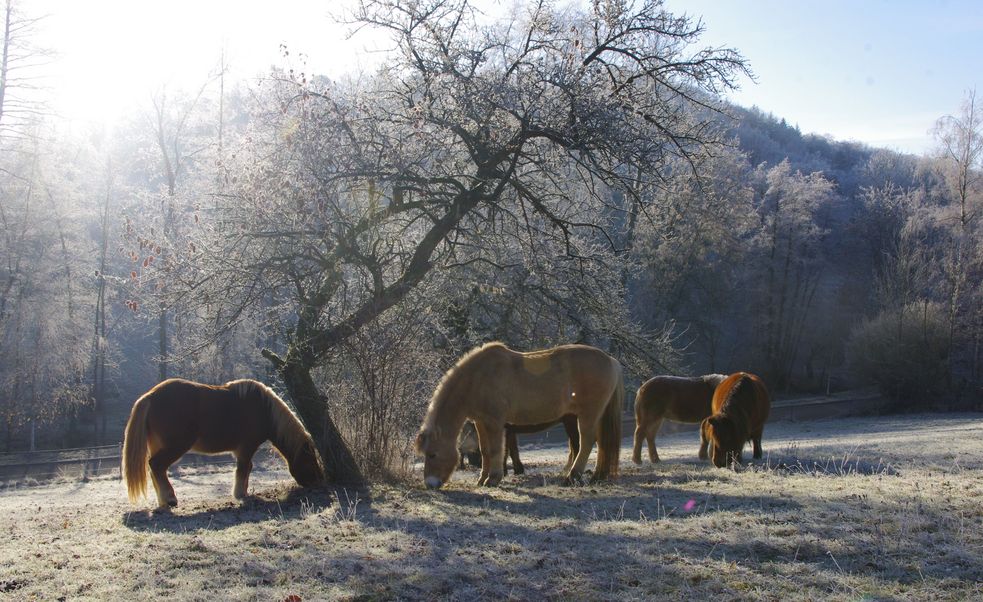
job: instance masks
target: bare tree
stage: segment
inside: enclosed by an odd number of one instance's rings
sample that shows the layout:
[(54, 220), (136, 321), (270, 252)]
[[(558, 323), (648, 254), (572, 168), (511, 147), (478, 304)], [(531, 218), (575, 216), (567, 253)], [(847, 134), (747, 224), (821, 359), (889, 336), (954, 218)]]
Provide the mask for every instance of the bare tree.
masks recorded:
[(34, 46), (35, 30), (43, 17), (31, 16), (20, 11), (19, 3), (12, 0), (5, 0), (3, 7), (3, 36), (0, 40), (0, 112), (0, 139), (6, 141), (13, 137), (23, 136), (30, 133), (32, 125), (48, 113), (40, 85), (39, 68), (50, 61), (50, 51)]
[(168, 377), (170, 364), (174, 359), (174, 338), (182, 336), (185, 314), (177, 305), (181, 299), (170, 294), (169, 285), (181, 263), (174, 255), (184, 249), (189, 216), (196, 215), (200, 205), (196, 190), (207, 186), (208, 178), (198, 164), (217, 143), (213, 133), (216, 128), (209, 115), (211, 98), (207, 94), (214, 79), (209, 76), (201, 86), (189, 93), (171, 91), (162, 86), (152, 97), (150, 110), (144, 115), (145, 154), (137, 158), (143, 161), (148, 187), (145, 201), (155, 211), (133, 215), (128, 232), (144, 269), (155, 263), (156, 270), (136, 270), (148, 280), (142, 296), (149, 302), (144, 304), (145, 309), (152, 307), (156, 313), (158, 353), (158, 377), (161, 381)]
[[(979, 256), (978, 249), (983, 242), (983, 231), (979, 223), (980, 212), (983, 208), (983, 116), (975, 101), (976, 94), (974, 89), (967, 94), (959, 114), (955, 116), (947, 115), (937, 121), (934, 132), (939, 145), (939, 158), (946, 186), (946, 198), (950, 208), (941, 212), (951, 215), (949, 247), (945, 255), (945, 269), (948, 293), (946, 301), (948, 318), (950, 358), (954, 359), (956, 333), (964, 322), (973, 340), (972, 374), (975, 380), (979, 373), (979, 353), (981, 333), (975, 325), (982, 323), (983, 302), (976, 287), (967, 288), (973, 275), (976, 282), (983, 271), (983, 266), (972, 261)], [(950, 380), (953, 371), (950, 365)]]
[(494, 260), (485, 253), (498, 233), (522, 231), (529, 240), (549, 241), (575, 274), (601, 257), (597, 249), (616, 250), (614, 231), (624, 219), (612, 220), (612, 191), (637, 195), (639, 173), (646, 185), (670, 157), (693, 158), (717, 143), (716, 116), (707, 94), (732, 86), (737, 75), (748, 72), (739, 54), (727, 49), (689, 49), (701, 32), (700, 26), (666, 12), (657, 0), (639, 3), (597, 2), (588, 13), (556, 11), (545, 1), (525, 7), (506, 22), (486, 24), (465, 0), (433, 0), (417, 3), (368, 0), (360, 4), (353, 23), (389, 31), (397, 49), (378, 74), (336, 84), (291, 71), (269, 84), (267, 112), (234, 160), (234, 183), (221, 214), (202, 233), (196, 277), (186, 282), (198, 299), (231, 299), (241, 309), (224, 314), (238, 320), (262, 303), (280, 307), (287, 340), (285, 349), (262, 351), (277, 369), (302, 417), (320, 444), (331, 478), (337, 481), (359, 480), (359, 471), (327, 410), (328, 402), (310, 375), (357, 333), (404, 300), (434, 272), (453, 270), (454, 266)]
[(0, 276), (3, 286), (0, 298), (0, 408), (7, 430), (7, 446), (15, 430), (22, 426), (29, 427), (32, 437), (36, 426), (75, 412), (86, 400), (84, 382), (84, 328), (80, 319), (84, 299), (78, 282), (83, 259), (77, 230), (68, 226), (78, 219), (73, 190), (55, 185), (54, 158), (39, 147), (41, 136), (31, 132), (17, 140), (16, 152), (5, 157), (0, 179), (0, 255), (3, 259)]

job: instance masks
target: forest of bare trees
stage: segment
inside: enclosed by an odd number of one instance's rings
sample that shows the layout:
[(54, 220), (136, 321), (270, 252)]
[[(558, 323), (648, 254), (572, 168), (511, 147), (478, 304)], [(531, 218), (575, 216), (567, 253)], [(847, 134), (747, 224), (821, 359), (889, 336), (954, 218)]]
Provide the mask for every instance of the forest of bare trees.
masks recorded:
[(3, 449), (105, 443), (118, 442), (122, 420), (136, 396), (162, 378), (177, 376), (211, 382), (250, 377), (271, 383), (291, 401), (320, 446), (333, 480), (382, 476), (412, 460), (409, 440), (436, 382), (455, 357), (477, 344), (498, 339), (520, 350), (585, 341), (623, 358), (631, 385), (659, 373), (696, 374), (744, 369), (760, 373), (778, 395), (877, 384), (887, 396), (912, 406), (980, 398), (983, 277), (983, 123), (973, 90), (936, 122), (936, 152), (918, 157), (803, 134), (778, 118), (719, 100), (750, 69), (737, 50), (702, 46), (700, 22), (666, 12), (659, 1), (593, 3), (587, 12), (558, 11), (549, 3), (528, 3), (503, 22), (489, 22), (464, 0), (362, 0), (348, 18), (352, 26), (380, 30), (391, 40), (391, 53), (376, 71), (330, 80), (289, 60), (254, 83), (230, 81), (221, 55), (211, 75), (189, 90), (162, 85), (111, 135), (60, 130), (30, 72), (51, 57), (31, 42), (35, 17), (8, 0), (0, 81), (0, 409)]

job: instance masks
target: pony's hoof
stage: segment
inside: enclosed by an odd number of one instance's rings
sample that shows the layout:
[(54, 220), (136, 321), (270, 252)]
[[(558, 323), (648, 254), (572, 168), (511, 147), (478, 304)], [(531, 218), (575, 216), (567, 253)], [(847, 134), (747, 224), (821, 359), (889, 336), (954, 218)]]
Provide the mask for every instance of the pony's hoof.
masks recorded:
[(525, 473), (524, 468), (521, 464), (520, 466), (514, 468), (513, 471), (515, 475), (521, 475)]
[(632, 457), (632, 462), (637, 465), (641, 465), (642, 463), (642, 461), (640, 457)]
[(561, 483), (564, 486), (582, 486), (585, 484), (582, 475), (578, 474), (571, 474), (564, 478)]

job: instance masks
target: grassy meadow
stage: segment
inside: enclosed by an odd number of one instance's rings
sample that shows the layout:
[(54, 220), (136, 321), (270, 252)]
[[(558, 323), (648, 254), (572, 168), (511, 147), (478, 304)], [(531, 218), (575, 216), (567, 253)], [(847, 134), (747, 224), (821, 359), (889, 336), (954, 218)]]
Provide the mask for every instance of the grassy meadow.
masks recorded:
[(119, 478), (7, 484), (0, 491), (0, 531), (7, 534), (0, 553), (0, 597), (14, 600), (155, 599), (190, 600), (383, 600), (394, 599), (639, 600), (662, 599), (865, 599), (958, 600), (983, 597), (983, 414), (934, 414), (770, 424), (764, 434), (765, 459), (734, 473), (696, 460), (697, 434), (685, 431), (660, 438), (661, 464), (632, 465), (628, 438), (622, 452), (622, 475), (616, 482), (569, 488), (558, 485), (566, 450), (556, 445), (524, 446), (525, 476), (509, 476), (497, 489), (477, 489), (475, 470), (458, 471), (445, 490), (425, 491), (419, 471), (410, 482), (375, 485), (368, 491), (298, 490), (278, 460), (266, 459), (250, 481), (253, 496), (241, 503), (231, 499), (232, 467), (175, 470), (173, 481), (180, 505), (172, 512), (151, 512), (151, 500), (131, 506)]

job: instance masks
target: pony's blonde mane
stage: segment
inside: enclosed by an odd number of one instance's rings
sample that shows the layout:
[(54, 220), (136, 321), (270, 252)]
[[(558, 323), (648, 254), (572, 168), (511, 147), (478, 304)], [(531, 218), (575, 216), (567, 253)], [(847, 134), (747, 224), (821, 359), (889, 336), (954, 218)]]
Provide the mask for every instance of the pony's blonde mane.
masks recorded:
[(719, 384), (728, 377), (727, 375), (721, 374), (708, 374), (700, 377), (700, 379), (707, 383), (714, 383)]
[(461, 375), (467, 372), (472, 359), (476, 356), (492, 348), (508, 349), (505, 344), (496, 341), (486, 343), (471, 350), (458, 359), (454, 366), (447, 370), (439, 382), (431, 398), (425, 418), (425, 426), (432, 426), (438, 412), (447, 397), (447, 393)]
[(313, 443), (311, 436), (289, 406), (269, 387), (261, 382), (249, 379), (241, 379), (226, 383), (224, 387), (233, 392), (241, 399), (255, 392), (268, 404), (270, 419), (273, 424), (277, 447), (282, 447), (282, 454), (292, 457), (308, 442)]

